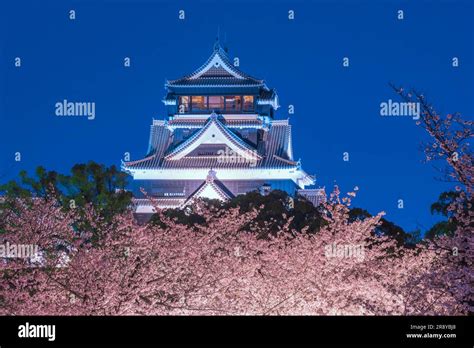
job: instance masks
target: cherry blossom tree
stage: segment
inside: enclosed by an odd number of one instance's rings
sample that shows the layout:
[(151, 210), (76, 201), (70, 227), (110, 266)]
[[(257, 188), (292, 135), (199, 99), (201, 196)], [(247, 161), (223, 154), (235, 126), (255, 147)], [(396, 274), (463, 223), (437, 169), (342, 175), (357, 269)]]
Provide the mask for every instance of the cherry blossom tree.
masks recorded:
[(474, 136), (474, 121), (463, 119), (459, 113), (448, 114), (443, 118), (428, 101), (424, 95), (415, 91), (409, 92), (403, 89), (392, 86), (395, 90), (405, 101), (419, 103), (421, 107), (421, 116), (417, 124), (424, 128), (429, 136), (429, 141), (425, 144), (424, 149), (427, 161), (433, 161), (438, 160), (446, 164), (442, 170), (445, 180), (455, 183), (456, 198), (448, 205), (447, 209), (450, 214), (450, 220), (455, 223), (456, 229), (452, 237), (443, 236), (432, 240), (427, 243), (427, 248), (434, 250), (440, 254), (432, 268), (427, 274), (433, 284), (441, 283), (448, 284), (447, 290), (463, 305), (465, 311), (474, 312), (474, 294), (472, 288), (474, 281), (474, 242), (472, 233), (474, 229), (474, 211), (472, 206), (474, 189), (474, 160), (470, 141)]
[[(91, 206), (88, 213), (92, 228), (102, 228), (100, 240), (92, 244), (90, 234), (74, 228), (74, 212), (65, 213), (52, 202), (35, 201), (32, 206), (18, 203), (17, 213), (8, 216), (8, 231), (0, 238), (17, 243), (38, 242), (48, 259), (38, 264), (15, 260), (2, 265), (1, 314), (123, 315), (144, 314), (171, 315), (231, 315), (362, 314), (367, 315), (414, 314), (458, 314), (464, 311), (445, 284), (434, 284), (427, 275), (438, 260), (437, 253), (424, 246), (414, 249), (401, 249), (393, 239), (375, 234), (375, 230), (383, 214), (350, 222), (349, 209), (354, 191), (342, 199), (337, 189), (324, 206), (325, 216), (328, 222), (316, 235), (290, 230), (291, 218), (276, 236), (258, 232), (262, 227), (256, 224), (246, 225), (258, 215), (258, 209), (242, 214), (238, 208), (223, 211), (198, 201), (193, 208), (205, 217), (205, 224), (189, 227), (178, 223), (158, 210), (162, 224), (137, 225), (131, 212), (117, 215), (113, 224), (102, 224)], [(60, 261), (66, 251), (67, 262)]]

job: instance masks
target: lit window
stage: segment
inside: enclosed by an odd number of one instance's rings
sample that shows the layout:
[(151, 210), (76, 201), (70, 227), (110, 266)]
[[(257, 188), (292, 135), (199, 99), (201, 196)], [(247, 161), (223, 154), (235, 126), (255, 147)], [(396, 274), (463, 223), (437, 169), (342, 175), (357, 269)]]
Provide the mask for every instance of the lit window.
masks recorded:
[(225, 107), (226, 111), (240, 111), (241, 109), (242, 103), (241, 96), (226, 96), (225, 99)]
[(209, 109), (212, 110), (223, 110), (224, 108), (224, 97), (222, 96), (209, 96)]
[(249, 111), (253, 110), (254, 106), (254, 97), (252, 96), (244, 96), (243, 110), (245, 111)]
[(191, 107), (193, 111), (203, 111), (207, 110), (207, 96), (191, 96), (192, 103)]

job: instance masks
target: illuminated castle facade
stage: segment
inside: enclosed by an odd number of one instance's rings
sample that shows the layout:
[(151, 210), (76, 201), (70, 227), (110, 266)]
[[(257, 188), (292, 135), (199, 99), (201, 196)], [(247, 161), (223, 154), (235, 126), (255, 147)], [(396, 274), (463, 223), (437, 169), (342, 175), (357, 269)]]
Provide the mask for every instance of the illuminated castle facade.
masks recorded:
[(167, 111), (167, 119), (152, 121), (147, 155), (142, 159), (122, 163), (122, 169), (133, 176), (134, 193), (137, 213), (151, 214), (154, 210), (150, 202), (144, 196), (140, 189), (145, 190), (149, 196), (154, 198), (160, 208), (181, 208), (201, 197), (224, 200), (256, 190), (264, 194), (273, 189), (283, 190), (292, 195), (300, 194), (305, 196), (316, 205), (325, 199), (323, 189), (304, 189), (309, 185), (314, 185), (315, 179), (303, 170), (299, 161), (294, 161), (291, 128), (288, 120), (275, 120), (275, 114), (279, 106), (278, 97), (274, 89), (268, 88), (264, 81), (247, 75), (232, 64), (226, 50), (216, 42), (211, 56), (201, 67), (191, 74), (166, 83), (167, 94), (163, 101)]

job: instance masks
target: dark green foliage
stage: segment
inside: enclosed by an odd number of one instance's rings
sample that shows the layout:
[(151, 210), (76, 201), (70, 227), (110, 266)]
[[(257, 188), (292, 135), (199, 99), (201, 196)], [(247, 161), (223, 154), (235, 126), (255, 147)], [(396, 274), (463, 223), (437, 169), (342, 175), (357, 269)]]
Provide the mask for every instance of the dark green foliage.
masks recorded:
[[(255, 224), (261, 227), (268, 225), (264, 230), (272, 234), (278, 232), (287, 223), (290, 218), (293, 218), (289, 228), (299, 231), (308, 226), (307, 233), (316, 233), (326, 223), (321, 214), (320, 210), (312, 205), (309, 201), (302, 197), (293, 198), (293, 207), (291, 207), (291, 197), (284, 191), (275, 190), (264, 196), (257, 192), (250, 192), (244, 195), (240, 195), (227, 202), (221, 202), (217, 200), (204, 200), (205, 204), (212, 209), (213, 213), (218, 215), (227, 209), (238, 208), (243, 213), (248, 212), (255, 208), (261, 208), (257, 217), (254, 221), (250, 221), (243, 227), (246, 228), (251, 224)], [(177, 223), (183, 224), (188, 226), (201, 225), (205, 225), (205, 219), (190, 208), (182, 210), (174, 209), (165, 211), (164, 214), (168, 217), (175, 218)], [(150, 219), (150, 223), (158, 224), (164, 226), (157, 213)]]
[(268, 224), (267, 229), (269, 233), (276, 233), (292, 218), (289, 228), (299, 231), (306, 227), (308, 233), (316, 233), (326, 222), (322, 217), (320, 210), (312, 205), (313, 204), (302, 197), (291, 198), (286, 192), (278, 190), (273, 190), (267, 195), (262, 195), (256, 191), (248, 193), (244, 195), (240, 195), (229, 201), (224, 204), (224, 209), (234, 207), (238, 207), (241, 212), (247, 212), (255, 208), (262, 207), (255, 221), (250, 222), (262, 227)]
[[(412, 239), (411, 234), (406, 232), (399, 226), (390, 221), (389, 221), (382, 217), (381, 221), (381, 225), (377, 227), (375, 231), (377, 235), (382, 235), (391, 237), (398, 241), (398, 245), (404, 245), (409, 243)], [(372, 216), (369, 212), (361, 208), (352, 208), (349, 213), (349, 221), (363, 220), (364, 219)]]
[(90, 161), (88, 164), (77, 164), (71, 170), (72, 175), (67, 177), (63, 184), (64, 190), (65, 206), (68, 207), (71, 200), (75, 201), (76, 205), (83, 206), (90, 203), (101, 212), (101, 214), (107, 221), (116, 214), (124, 211), (131, 204), (132, 193), (124, 190), (127, 184), (127, 174), (119, 170), (114, 166), (106, 167)]
[[(431, 239), (435, 238), (437, 236), (447, 235), (448, 236), (452, 236), (456, 230), (458, 226), (458, 221), (455, 216), (454, 212), (449, 210), (449, 206), (456, 201), (460, 199), (461, 192), (451, 191), (441, 193), (437, 201), (431, 205), (431, 214), (438, 214), (444, 216), (446, 220), (437, 223), (433, 226), (426, 232), (425, 237)], [(470, 202), (465, 201), (463, 206), (464, 210), (464, 214), (468, 215), (469, 204), (474, 204), (473, 198)]]
[(40, 166), (35, 170), (35, 177), (33, 178), (29, 177), (26, 171), (22, 170), (19, 174), (19, 182), (12, 180), (5, 184), (0, 185), (0, 191), (7, 200), (11, 198), (45, 197), (45, 196), (53, 194), (61, 179), (60, 175), (53, 171), (48, 172), (44, 167)]
[(438, 201), (437, 201), (431, 205), (431, 213), (434, 214), (439, 214), (448, 217), (452, 215), (448, 210), (449, 205), (459, 198), (461, 192), (449, 191), (448, 192), (444, 192), (439, 195)]
[(33, 177), (29, 177), (25, 171), (20, 172), (18, 181), (11, 181), (0, 186), (0, 191), (5, 197), (4, 208), (8, 208), (14, 198), (39, 197), (48, 199), (54, 197), (62, 204), (65, 209), (82, 208), (88, 204), (92, 205), (105, 221), (110, 221), (115, 214), (122, 212), (130, 205), (132, 194), (124, 190), (127, 184), (127, 174), (120, 171), (114, 166), (107, 167), (91, 161), (86, 164), (75, 164), (71, 170), (71, 175), (65, 175), (59, 174), (54, 171), (48, 171), (41, 166), (37, 168)]
[[(170, 219), (174, 219), (176, 223), (185, 225), (189, 227), (192, 227), (196, 225), (201, 225), (206, 226), (206, 221), (204, 217), (192, 211), (192, 207), (188, 207), (182, 210), (180, 209), (168, 209), (163, 212), (164, 216)], [(165, 222), (162, 221), (159, 214), (154, 214), (148, 223), (158, 225), (163, 228), (167, 226)]]
[(437, 236), (447, 235), (448, 236), (452, 236), (456, 230), (457, 224), (453, 219), (451, 219), (447, 221), (442, 221), (437, 223), (430, 228), (425, 234), (425, 238), (432, 239), (436, 237)]

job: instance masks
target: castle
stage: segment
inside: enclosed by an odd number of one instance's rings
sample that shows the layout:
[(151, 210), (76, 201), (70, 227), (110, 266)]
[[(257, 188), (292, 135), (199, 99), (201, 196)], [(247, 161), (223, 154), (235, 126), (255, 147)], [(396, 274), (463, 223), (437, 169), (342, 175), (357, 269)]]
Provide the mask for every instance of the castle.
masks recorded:
[(227, 51), (216, 41), (211, 55), (199, 69), (179, 79), (167, 81), (166, 86), (167, 94), (163, 100), (167, 111), (167, 119), (152, 121), (147, 155), (140, 160), (123, 162), (122, 169), (133, 177), (136, 213), (152, 214), (154, 209), (150, 201), (143, 196), (142, 189), (151, 197), (160, 208), (182, 208), (197, 198), (207, 198), (224, 200), (258, 189), (263, 195), (274, 189), (284, 190), (291, 195), (303, 195), (317, 206), (326, 198), (323, 189), (304, 189), (310, 185), (314, 185), (315, 179), (303, 170), (300, 161), (294, 161), (291, 126), (288, 120), (277, 120), (274, 115), (279, 107), (278, 95), (275, 90), (268, 87), (264, 81), (246, 74), (232, 64)]

